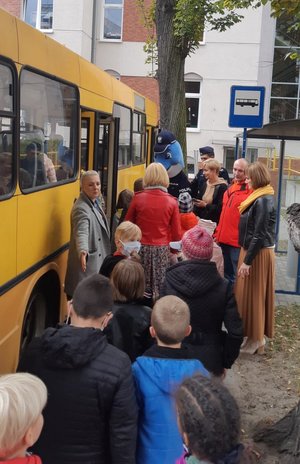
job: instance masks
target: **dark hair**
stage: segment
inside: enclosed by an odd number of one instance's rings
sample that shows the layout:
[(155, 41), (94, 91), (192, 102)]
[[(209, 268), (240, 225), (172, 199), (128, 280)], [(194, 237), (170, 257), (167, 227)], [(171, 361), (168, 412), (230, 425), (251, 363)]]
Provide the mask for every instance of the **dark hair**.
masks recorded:
[(113, 292), (114, 300), (122, 302), (131, 301), (135, 301), (143, 298), (144, 293), (145, 289), (145, 279), (144, 270), (141, 264), (134, 259), (128, 258), (122, 260), (117, 263), (112, 272), (111, 277), (111, 281), (113, 288)]
[(134, 192), (136, 192), (144, 190), (143, 179), (144, 178), (139, 178), (134, 181), (134, 184), (133, 189), (134, 187)]
[[(240, 419), (240, 415), (238, 406), (234, 398), (220, 380), (207, 378), (198, 374), (184, 380), (179, 387), (175, 395), (178, 414), (179, 425), (181, 432), (187, 435), (189, 449), (192, 454), (199, 459), (206, 459), (213, 463), (222, 462), (222, 459), (236, 448), (239, 455), (243, 448), (241, 444), (239, 447)], [(239, 458), (238, 460), (232, 462), (240, 462)]]
[(124, 189), (119, 194), (116, 206), (117, 209), (125, 208), (127, 210), (133, 197), (133, 193), (132, 191), (128, 189)]
[(73, 308), (78, 317), (85, 319), (91, 318), (94, 319), (98, 319), (108, 312), (112, 310), (113, 304), (112, 288), (109, 279), (99, 274), (95, 274), (83, 279), (77, 286), (74, 292), (73, 299)]

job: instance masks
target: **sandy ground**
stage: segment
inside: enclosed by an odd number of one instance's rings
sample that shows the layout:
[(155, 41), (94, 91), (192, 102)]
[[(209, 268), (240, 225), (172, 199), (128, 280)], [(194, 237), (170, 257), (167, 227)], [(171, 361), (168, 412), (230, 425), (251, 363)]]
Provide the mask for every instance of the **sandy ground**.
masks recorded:
[[(299, 400), (300, 382), (300, 369), (299, 352), (300, 342), (298, 336), (289, 347), (284, 336), (285, 343), (281, 346), (274, 348), (273, 344), (269, 342), (264, 355), (255, 355), (241, 354), (232, 369), (228, 371), (225, 382), (234, 395), (240, 406), (242, 421), (242, 428), (241, 435), (242, 441), (251, 442), (253, 431), (263, 423), (272, 423), (285, 416), (287, 412), (295, 406)], [(279, 464), (281, 460), (280, 456), (274, 451), (259, 443), (255, 443), (254, 447), (257, 452), (258, 462), (266, 464)], [(284, 338), (277, 331), (277, 337)]]

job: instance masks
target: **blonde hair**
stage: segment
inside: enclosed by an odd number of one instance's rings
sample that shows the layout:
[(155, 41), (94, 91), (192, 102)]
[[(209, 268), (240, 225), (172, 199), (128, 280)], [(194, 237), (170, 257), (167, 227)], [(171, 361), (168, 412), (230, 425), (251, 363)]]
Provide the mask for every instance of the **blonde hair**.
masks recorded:
[(156, 302), (153, 308), (151, 318), (151, 324), (153, 327), (159, 340), (167, 345), (170, 345), (181, 342), (184, 338), (188, 327), (190, 323), (190, 311), (188, 305), (183, 300), (176, 296), (170, 295), (161, 298)]
[(37, 421), (45, 406), (47, 399), (47, 390), (45, 384), (37, 377), (28, 373), (17, 373), (1, 376), (0, 379), (0, 416), (1, 420), (0, 435), (0, 458), (6, 458), (13, 449), (15, 449), (16, 445), (21, 442), (29, 428)]
[(221, 168), (221, 165), (216, 159), (212, 158), (209, 159), (203, 162), (203, 168), (206, 168), (210, 170), (215, 170), (218, 175)]
[(248, 176), (251, 180), (251, 184), (253, 189), (257, 189), (261, 187), (263, 187), (271, 183), (271, 178), (270, 173), (266, 165), (260, 162), (255, 162), (248, 167)]
[(143, 178), (144, 187), (148, 187), (161, 186), (168, 188), (169, 184), (169, 179), (168, 174), (166, 170), (162, 164), (158, 163), (151, 163), (146, 169), (144, 179)]
[(124, 221), (116, 228), (115, 235), (114, 237), (116, 242), (120, 240), (124, 242), (133, 241), (140, 241), (142, 236), (142, 233), (140, 228), (135, 224), (129, 221)]
[(144, 270), (141, 264), (130, 258), (126, 258), (128, 259), (123, 259), (117, 263), (112, 272), (110, 279), (113, 287), (113, 291), (114, 301), (124, 302), (128, 301), (135, 301), (140, 299), (143, 297), (145, 289), (145, 279)]
[(99, 177), (100, 180), (100, 178), (99, 173), (97, 171), (93, 170), (89, 170), (87, 171), (83, 171), (80, 178), (80, 184), (81, 188), (83, 184), (85, 178), (95, 176)]

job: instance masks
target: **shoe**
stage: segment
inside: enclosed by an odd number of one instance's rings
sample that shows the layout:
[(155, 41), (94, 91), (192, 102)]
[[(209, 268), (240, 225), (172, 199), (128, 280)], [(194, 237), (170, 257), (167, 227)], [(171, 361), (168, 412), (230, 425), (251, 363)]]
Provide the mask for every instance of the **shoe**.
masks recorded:
[(265, 337), (262, 341), (254, 341), (248, 338), (245, 343), (245, 341), (244, 341), (240, 350), (241, 353), (252, 354), (260, 354), (260, 355), (264, 354), (265, 341)]

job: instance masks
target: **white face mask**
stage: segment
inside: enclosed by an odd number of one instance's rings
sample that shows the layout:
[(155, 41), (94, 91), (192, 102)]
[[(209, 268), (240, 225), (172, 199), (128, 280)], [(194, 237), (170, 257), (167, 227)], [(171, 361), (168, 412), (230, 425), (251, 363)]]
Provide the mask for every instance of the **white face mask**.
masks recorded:
[(121, 245), (122, 243), (123, 249), (123, 254), (128, 257), (134, 252), (139, 253), (141, 247), (141, 243), (139, 241), (135, 241), (123, 242), (120, 240)]

